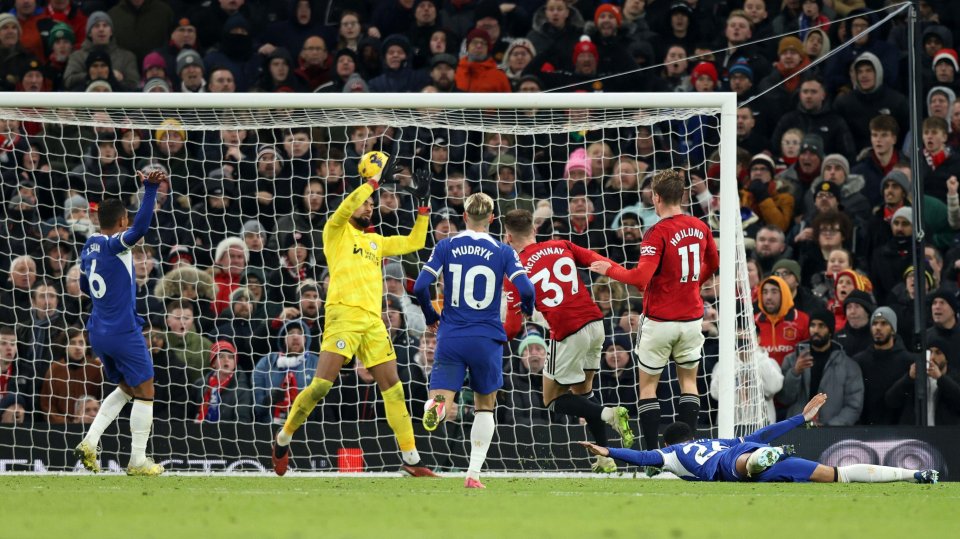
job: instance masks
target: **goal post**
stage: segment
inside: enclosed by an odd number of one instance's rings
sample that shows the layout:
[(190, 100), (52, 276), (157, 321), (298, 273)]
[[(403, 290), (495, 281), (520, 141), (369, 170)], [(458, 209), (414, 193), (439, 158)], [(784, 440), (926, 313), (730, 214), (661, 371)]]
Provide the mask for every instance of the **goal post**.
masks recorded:
[[(443, 140), (451, 152), (447, 176), (462, 175), (471, 188), (496, 192), (497, 184), (489, 172), (503, 152), (513, 156), (518, 185), (536, 202), (546, 201), (550, 220), (562, 221), (570, 199), (565, 162), (574, 152), (600, 143), (599, 154), (585, 154), (590, 204), (600, 206), (586, 221), (600, 223), (600, 230), (551, 230), (579, 242), (616, 237), (623, 208), (616, 201), (636, 200), (637, 212), (652, 211), (642, 205), (641, 186), (645, 177), (667, 165), (702, 174), (717, 185), (718, 206), (699, 210), (719, 234), (720, 267), (716, 297), (716, 330), (707, 338), (715, 343), (711, 363), (719, 362), (719, 396), (715, 401), (706, 394), (713, 372), (700, 372), (703, 403), (701, 427), (724, 438), (767, 424), (759, 373), (737, 181), (736, 96), (732, 93), (433, 94), (186, 94), (0, 93), (0, 126), (8, 140), (18, 134), (45, 152), (65, 151), (53, 156), (66, 165), (54, 172), (68, 178), (55, 186), (48, 213), (62, 215), (72, 194), (95, 200), (72, 179), (87, 172), (83, 163), (102, 132), (138, 131), (145, 145), (136, 162), (160, 162), (154, 147), (156, 132), (175, 118), (175, 129), (184, 131), (189, 173), (202, 190), (185, 194), (195, 204), (180, 212), (187, 235), (200, 233), (192, 224), (210, 217), (199, 210), (206, 195), (202, 182), (225, 181), (220, 161), (204, 149), (225, 130), (245, 130), (250, 151), (241, 151), (241, 164), (256, 165), (263, 146), (269, 146), (284, 161), (283, 133), (306, 128), (312, 135), (309, 175), (293, 177), (292, 185), (304, 186), (318, 173), (314, 163), (350, 153), (344, 134), (349, 126), (386, 126), (357, 144), (390, 144), (409, 167), (431, 166), (430, 145), (443, 138), (437, 132), (462, 134), (457, 140)], [(544, 456), (523, 444), (550, 445), (550, 459), (586, 462), (584, 457), (557, 449), (585, 436), (584, 426), (522, 423), (498, 425), (489, 462), (503, 470), (567, 469), (552, 462), (528, 462)], [(192, 443), (190, 458), (200, 456), (196, 446), (214, 456), (264, 462), (265, 454), (256, 454), (252, 447), (263, 447), (261, 420), (255, 418), (227, 429), (220, 427), (218, 440), (195, 440), (211, 430), (169, 426), (157, 427), (152, 444), (163, 447), (162, 456), (176, 461), (179, 443)], [(311, 446), (294, 446), (294, 456), (308, 452), (316, 469), (336, 468), (336, 447), (363, 445), (368, 470), (384, 454), (397, 452), (388, 427), (373, 405), (376, 457), (372, 459), (364, 428), (349, 427), (339, 414), (320, 414), (307, 423), (319, 422), (326, 439)], [(274, 260), (283, 259), (283, 236), (296, 232), (311, 234), (319, 230), (279, 229), (282, 215), (265, 215), (257, 193), (264, 180), (257, 175), (236, 183), (241, 193), (230, 193), (241, 207), (250, 196), (254, 213), (241, 213), (239, 221), (217, 221), (226, 236), (243, 236), (243, 231), (227, 223), (258, 221), (269, 239), (265, 248)], [(67, 444), (71, 436), (44, 424), (39, 405), (25, 411), (34, 417), (30, 435), (18, 432), (14, 448), (0, 432), (0, 452), (16, 456), (22, 445)], [(455, 435), (438, 431), (428, 436), (417, 427), (420, 452), (442, 453), (451, 463), (469, 452)], [(630, 290), (620, 306), (608, 313), (606, 326), (632, 340), (630, 314), (641, 298)], [(602, 360), (596, 395), (601, 400), (631, 393), (621, 385), (621, 370)], [(156, 252), (209, 250), (205, 257), (193, 253), (201, 273), (212, 263), (216, 245), (190, 246), (154, 245)], [(639, 183), (611, 191), (606, 186), (622, 171), (620, 161), (631, 161)], [(507, 400), (531, 416), (536, 389), (510, 385), (510, 393), (531, 393)], [(24, 158), (0, 161), (6, 182), (25, 171)], [(183, 392), (191, 400), (187, 410), (203, 405), (204, 394), (189, 379)], [(11, 261), (29, 247), (3, 247), (1, 269), (9, 275)], [(206, 320), (207, 310), (198, 311), (198, 332), (209, 338), (220, 320)], [(637, 154), (642, 127), (655, 148), (652, 155)], [(492, 158), (485, 143), (492, 133), (507, 138)], [(522, 365), (515, 341), (505, 360), (505, 369)], [(663, 390), (675, 398), (679, 395), (675, 377), (661, 383)], [(413, 367), (420, 350), (416, 344), (403, 345)], [(408, 273), (426, 260), (413, 257), (402, 261)], [(18, 297), (15, 285), (4, 281), (1, 292)], [(43, 279), (43, 252), (36, 253), (38, 278)], [(17, 315), (17, 328), (33, 323), (28, 315)], [(286, 190), (294, 209), (303, 196)], [(45, 371), (33, 373), (35, 387), (42, 386)], [(603, 385), (609, 367), (615, 388)], [(359, 391), (364, 382), (354, 375), (352, 388)], [(278, 314), (270, 312), (255, 322), (266, 323)], [(277, 265), (261, 268), (267, 276), (281, 268)], [(422, 410), (410, 405), (415, 425)], [(155, 323), (162, 323), (162, 312), (150, 312)], [(603, 253), (608, 246), (584, 244)], [(434, 192), (435, 211), (444, 205)], [(316, 275), (320, 281), (323, 264), (318, 262)], [(623, 242), (624, 253), (637, 245)], [(192, 414), (179, 422), (196, 422)], [(170, 266), (158, 257), (156, 266)], [(329, 439), (335, 431), (343, 439)]]

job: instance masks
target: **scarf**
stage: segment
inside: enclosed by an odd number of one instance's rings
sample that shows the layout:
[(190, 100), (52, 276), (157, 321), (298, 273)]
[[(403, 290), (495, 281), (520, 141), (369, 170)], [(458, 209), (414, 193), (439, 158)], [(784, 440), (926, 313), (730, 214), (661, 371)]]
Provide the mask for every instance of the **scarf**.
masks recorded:
[(293, 371), (288, 371), (284, 377), (283, 381), (278, 389), (286, 390), (285, 391), (283, 400), (275, 404), (273, 412), (274, 421), (281, 424), (286, 418), (288, 412), (299, 392), (296, 376)]
[(10, 364), (4, 372), (0, 373), (0, 398), (5, 397), (8, 391), (9, 382), (13, 379), (14, 375), (13, 372), (14, 362), (11, 362)]
[(221, 389), (229, 385), (235, 375), (233, 373), (225, 380), (221, 382), (216, 373), (212, 373), (208, 379), (208, 387), (204, 393), (203, 400), (197, 419), (198, 422), (208, 421), (211, 422), (218, 422), (220, 418), (219, 406), (223, 402), (220, 395)]
[(884, 204), (883, 211), (883, 217), (885, 222), (889, 223), (893, 216), (895, 212), (905, 205), (903, 202), (899, 206), (892, 208)]
[(890, 161), (885, 165), (882, 164), (876, 154), (872, 149), (870, 155), (873, 161), (882, 172), (882, 176), (884, 177), (892, 170), (895, 165), (899, 163), (900, 159), (899, 153), (896, 151), (893, 152)]
[(805, 40), (808, 33), (812, 28), (817, 27), (823, 31), (828, 32), (830, 25), (830, 20), (823, 14), (818, 15), (815, 19), (807, 17), (806, 15), (800, 14), (798, 24), (800, 31), (798, 37), (801, 41)]
[(923, 148), (923, 155), (927, 164), (931, 169), (936, 170), (952, 153), (949, 146), (945, 146), (941, 151), (932, 154), (927, 150)]

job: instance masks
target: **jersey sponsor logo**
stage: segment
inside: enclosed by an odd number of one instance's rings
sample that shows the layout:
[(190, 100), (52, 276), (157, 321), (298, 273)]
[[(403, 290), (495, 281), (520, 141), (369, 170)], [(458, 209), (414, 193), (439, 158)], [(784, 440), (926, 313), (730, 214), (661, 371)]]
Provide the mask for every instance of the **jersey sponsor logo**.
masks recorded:
[(777, 345), (773, 346), (759, 346), (763, 349), (769, 353), (790, 353), (795, 350), (795, 346), (791, 345)]
[(655, 246), (645, 245), (641, 245), (640, 252), (640, 256), (655, 256), (657, 253), (657, 249)]
[(371, 252), (365, 251), (360, 245), (355, 245), (353, 249), (353, 254), (358, 255), (370, 261), (378, 263), (380, 262), (380, 258), (375, 252)]
[(339, 350), (344, 350), (346, 346), (346, 344), (344, 340), (341, 339), (336, 342), (336, 345)]

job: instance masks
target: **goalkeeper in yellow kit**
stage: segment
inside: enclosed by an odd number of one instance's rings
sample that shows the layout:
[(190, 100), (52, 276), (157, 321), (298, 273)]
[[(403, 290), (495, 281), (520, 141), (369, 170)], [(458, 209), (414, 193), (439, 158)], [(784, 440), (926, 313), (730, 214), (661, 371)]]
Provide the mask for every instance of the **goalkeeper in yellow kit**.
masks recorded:
[(382, 258), (410, 253), (424, 248), (428, 229), (429, 174), (424, 170), (415, 175), (413, 184), (406, 189), (417, 198), (420, 205), (415, 225), (409, 235), (385, 237), (368, 231), (374, 207), (373, 194), (380, 184), (397, 183), (395, 173), (399, 168), (391, 158), (376, 178), (363, 178), (367, 181), (345, 198), (325, 226), (323, 232), (324, 253), (328, 262), (330, 277), (321, 350), (317, 372), (310, 384), (296, 397), (283, 427), (276, 437), (272, 452), (274, 471), (283, 476), (288, 466), (290, 441), (293, 435), (332, 387), (341, 368), (355, 356), (373, 376), (383, 397), (388, 424), (395, 433), (403, 458), (401, 472), (414, 477), (435, 476), (433, 472), (422, 465), (415, 444), (412, 424), (397, 368), (396, 355), (386, 328), (380, 317), (383, 294)]

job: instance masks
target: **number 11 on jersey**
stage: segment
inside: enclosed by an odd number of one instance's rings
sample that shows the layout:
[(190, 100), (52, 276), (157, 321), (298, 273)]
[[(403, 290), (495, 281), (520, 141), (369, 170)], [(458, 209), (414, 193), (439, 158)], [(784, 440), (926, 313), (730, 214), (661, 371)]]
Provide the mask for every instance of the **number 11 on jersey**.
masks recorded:
[[(700, 254), (700, 245), (696, 243), (687, 245), (678, 248), (678, 254), (681, 260), (681, 275), (680, 282), (699, 282), (700, 278), (701, 265)], [(691, 268), (693, 273), (691, 278)]]

